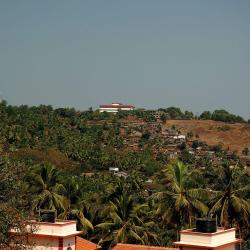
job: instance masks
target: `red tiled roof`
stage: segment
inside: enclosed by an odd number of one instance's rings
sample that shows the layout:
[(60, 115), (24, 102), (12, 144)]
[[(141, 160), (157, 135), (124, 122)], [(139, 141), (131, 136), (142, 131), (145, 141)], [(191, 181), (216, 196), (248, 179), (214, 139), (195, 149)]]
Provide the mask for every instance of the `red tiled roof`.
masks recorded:
[(132, 105), (126, 105), (122, 104), (114, 105), (110, 104), (107, 104), (103, 105), (99, 105), (100, 108), (134, 108), (134, 106)]
[(76, 237), (76, 248), (74, 249), (79, 250), (95, 250), (100, 249), (102, 248), (98, 245), (82, 238), (80, 237)]
[(115, 250), (176, 250), (179, 248), (169, 248), (154, 246), (139, 245), (131, 244), (125, 244), (119, 243), (112, 249)]

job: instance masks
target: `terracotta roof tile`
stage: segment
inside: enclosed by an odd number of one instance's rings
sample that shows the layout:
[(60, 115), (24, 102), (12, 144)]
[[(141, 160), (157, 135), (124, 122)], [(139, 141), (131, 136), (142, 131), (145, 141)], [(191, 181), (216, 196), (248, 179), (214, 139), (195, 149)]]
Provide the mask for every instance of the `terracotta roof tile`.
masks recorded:
[(154, 246), (139, 245), (131, 244), (125, 244), (119, 243), (112, 249), (115, 250), (176, 250), (179, 248), (170, 248)]
[(121, 104), (117, 105), (107, 104), (105, 105), (99, 105), (100, 108), (134, 108), (134, 106), (132, 105), (127, 105)]
[(102, 248), (98, 245), (82, 238), (80, 237), (76, 237), (76, 250), (95, 250), (100, 249)]

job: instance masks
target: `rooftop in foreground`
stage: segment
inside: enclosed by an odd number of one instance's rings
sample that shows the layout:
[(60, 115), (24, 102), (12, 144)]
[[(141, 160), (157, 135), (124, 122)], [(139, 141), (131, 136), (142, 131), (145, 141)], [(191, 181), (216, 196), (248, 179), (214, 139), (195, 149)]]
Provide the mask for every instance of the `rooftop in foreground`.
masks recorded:
[(41, 222), (34, 220), (32, 220), (30, 221), (33, 226), (35, 226), (35, 230), (33, 233), (34, 237), (35, 235), (40, 236), (44, 236), (61, 237), (78, 235), (82, 233), (82, 231), (77, 231), (76, 228), (76, 221), (64, 220), (55, 220), (55, 222), (54, 223), (48, 222)]
[(235, 233), (236, 229), (235, 228), (227, 229), (221, 228), (217, 228), (217, 231), (212, 233), (204, 233), (195, 231), (195, 229), (191, 229), (183, 230), (180, 233), (180, 241), (176, 242), (174, 242), (175, 245), (179, 247), (189, 247), (201, 249), (204, 248), (207, 250), (213, 249), (224, 249), (223, 246), (232, 245), (233, 245), (242, 241), (240, 239), (235, 238)]
[(98, 245), (82, 238), (80, 237), (76, 237), (76, 250), (98, 250), (102, 248)]
[(141, 245), (129, 244), (118, 243), (113, 249), (114, 250), (178, 250), (175, 248), (170, 248), (154, 246)]

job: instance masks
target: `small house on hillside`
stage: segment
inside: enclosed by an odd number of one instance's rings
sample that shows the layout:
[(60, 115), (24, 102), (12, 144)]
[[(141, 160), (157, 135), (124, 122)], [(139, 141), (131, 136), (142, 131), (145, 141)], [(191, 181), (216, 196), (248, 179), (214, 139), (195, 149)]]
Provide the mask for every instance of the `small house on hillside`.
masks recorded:
[(119, 168), (115, 167), (109, 167), (109, 171), (114, 173), (119, 172)]

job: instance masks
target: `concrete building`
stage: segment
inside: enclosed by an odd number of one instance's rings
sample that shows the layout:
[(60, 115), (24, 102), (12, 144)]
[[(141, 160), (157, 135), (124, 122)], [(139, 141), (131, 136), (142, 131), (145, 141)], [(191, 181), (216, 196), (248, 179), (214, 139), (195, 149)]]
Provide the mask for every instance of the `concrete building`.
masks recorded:
[(106, 112), (117, 113), (119, 110), (124, 111), (130, 111), (135, 109), (136, 108), (132, 105), (129, 105), (125, 104), (127, 105), (120, 103), (113, 103), (111, 104), (100, 105), (99, 107), (99, 111), (102, 112)]
[[(31, 247), (32, 250), (94, 250), (101, 249), (101, 247), (91, 242), (76, 236), (82, 234), (82, 232), (76, 230), (76, 221), (64, 220), (55, 220), (55, 222), (42, 222), (34, 220), (31, 220), (27, 229), (27, 231), (31, 231), (28, 237), (28, 243)], [(18, 233), (13, 230), (12, 232), (13, 234)], [(23, 248), (28, 249), (27, 246)], [(32, 228), (32, 230), (29, 229)]]
[(47, 249), (56, 250), (76, 250), (76, 236), (83, 232), (76, 230), (76, 222), (74, 221), (57, 220), (53, 223), (49, 222), (39, 222), (34, 220), (30, 222), (34, 225), (35, 230), (30, 236), (30, 242), (34, 247), (35, 250), (43, 250)]
[(196, 230), (192, 229), (184, 230), (180, 232), (180, 241), (173, 243), (181, 250), (235, 250), (236, 248), (236, 244), (237, 244), (242, 241), (241, 240), (236, 238), (235, 235), (236, 230), (235, 228), (227, 229), (221, 228), (217, 228), (217, 231), (212, 233), (207, 233), (197, 232)]
[(119, 172), (119, 168), (115, 167), (109, 167), (109, 171), (115, 173)]

